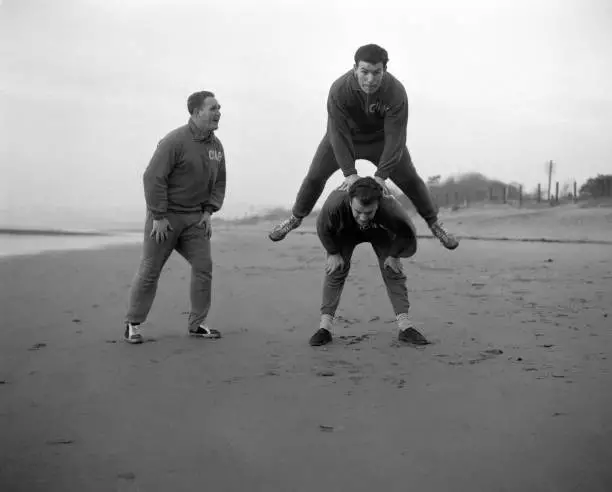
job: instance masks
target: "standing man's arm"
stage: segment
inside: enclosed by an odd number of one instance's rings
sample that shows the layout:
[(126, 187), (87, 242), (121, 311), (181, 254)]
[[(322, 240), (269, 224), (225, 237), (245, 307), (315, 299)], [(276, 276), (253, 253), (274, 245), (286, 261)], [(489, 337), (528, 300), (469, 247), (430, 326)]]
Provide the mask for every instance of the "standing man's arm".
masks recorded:
[(220, 210), (224, 202), (226, 187), (226, 178), (225, 155), (223, 151), (216, 177), (209, 198), (202, 205), (202, 216), (199, 222), (199, 226), (204, 228), (209, 238), (212, 236), (211, 218), (212, 214)]
[(202, 205), (203, 212), (207, 212), (210, 214), (214, 213), (220, 210), (224, 202), (226, 190), (226, 175), (225, 154), (223, 153), (219, 166), (215, 182), (212, 189), (209, 199), (204, 203)]
[(173, 139), (166, 137), (159, 142), (157, 147), (143, 176), (143, 181), (146, 205), (155, 220), (161, 220), (166, 217), (168, 201), (167, 195), (168, 183), (168, 177), (175, 165), (176, 159), (176, 146)]
[(398, 94), (394, 101), (390, 104), (390, 108), (385, 112), (384, 131), (384, 147), (375, 176), (384, 180), (388, 178), (398, 163), (406, 145), (408, 114), (408, 102), (406, 92), (402, 86), (398, 89)]
[(345, 177), (357, 175), (357, 171), (355, 165), (355, 154), (349, 124), (348, 125), (349, 116), (341, 99), (339, 91), (334, 85), (330, 90), (327, 103), (328, 119), (327, 129), (330, 142), (340, 169)]

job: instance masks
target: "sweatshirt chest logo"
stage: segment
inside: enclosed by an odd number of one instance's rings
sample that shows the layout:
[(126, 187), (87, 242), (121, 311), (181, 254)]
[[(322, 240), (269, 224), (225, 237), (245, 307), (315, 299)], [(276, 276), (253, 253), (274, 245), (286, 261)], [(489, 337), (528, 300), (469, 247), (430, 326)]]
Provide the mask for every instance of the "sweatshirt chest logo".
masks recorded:
[(384, 116), (388, 110), (389, 112), (391, 108), (389, 105), (388, 105), (379, 100), (378, 100), (374, 103), (369, 105), (368, 108), (368, 113), (373, 113), (381, 115), (379, 116)]
[(210, 160), (214, 160), (218, 162), (220, 162), (221, 161), (223, 157), (223, 153), (214, 149), (210, 149), (208, 152), (208, 156)]

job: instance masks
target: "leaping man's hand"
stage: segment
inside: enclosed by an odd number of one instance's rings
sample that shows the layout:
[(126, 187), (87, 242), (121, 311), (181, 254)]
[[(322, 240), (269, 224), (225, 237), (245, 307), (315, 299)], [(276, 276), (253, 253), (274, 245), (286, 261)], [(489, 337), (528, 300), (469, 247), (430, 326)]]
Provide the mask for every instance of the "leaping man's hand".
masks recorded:
[(357, 174), (352, 174), (354, 175), (347, 176), (344, 181), (337, 190), (344, 191), (348, 191), (348, 190), (353, 183), (357, 181), (361, 177)]
[(389, 196), (392, 194), (391, 193), (386, 183), (386, 180), (378, 176), (374, 176), (374, 178), (381, 187), (382, 187), (383, 191), (383, 196)]

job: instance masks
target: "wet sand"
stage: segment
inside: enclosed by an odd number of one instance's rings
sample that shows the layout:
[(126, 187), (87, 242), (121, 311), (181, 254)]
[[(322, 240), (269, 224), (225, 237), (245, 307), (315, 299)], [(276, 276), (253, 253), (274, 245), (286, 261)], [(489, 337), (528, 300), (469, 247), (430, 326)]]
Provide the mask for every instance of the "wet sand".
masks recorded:
[(0, 344), (0, 490), (5, 491), (338, 491), (607, 491), (612, 490), (612, 253), (609, 245), (463, 241), (459, 249), (449, 253), (433, 240), (420, 240), (417, 256), (405, 263), (414, 320), (434, 344), (421, 349), (397, 345), (392, 311), (370, 246), (359, 245), (340, 308), (334, 343), (322, 348), (308, 347), (308, 338), (317, 327), (324, 252), (313, 234), (292, 235), (277, 245), (267, 240), (266, 231), (220, 230), (214, 236), (214, 300), (209, 322), (225, 334), (219, 341), (192, 340), (186, 336), (189, 268), (175, 253), (165, 268), (146, 332), (148, 343), (133, 347), (120, 341), (127, 292), (140, 255), (139, 247), (125, 246), (96, 251), (74, 251), (0, 260), (2, 325)]

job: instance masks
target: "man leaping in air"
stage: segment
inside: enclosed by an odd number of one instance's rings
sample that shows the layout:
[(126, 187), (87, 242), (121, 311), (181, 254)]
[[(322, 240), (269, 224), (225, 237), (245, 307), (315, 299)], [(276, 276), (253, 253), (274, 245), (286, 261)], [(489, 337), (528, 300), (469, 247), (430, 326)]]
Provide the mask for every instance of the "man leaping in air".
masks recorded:
[(401, 82), (387, 72), (388, 53), (375, 43), (359, 47), (354, 56), (355, 66), (335, 81), (330, 88), (327, 104), (328, 120), (326, 133), (319, 145), (310, 167), (298, 193), (290, 217), (274, 227), (268, 237), (273, 241), (281, 241), (290, 232), (300, 226), (303, 219), (310, 214), (321, 195), (328, 180), (336, 170), (341, 169), (346, 179), (340, 189), (346, 190), (359, 178), (355, 165), (357, 159), (369, 160), (377, 166), (375, 178), (387, 193), (386, 179), (390, 178), (412, 202), (433, 233), (445, 247), (452, 250), (458, 246), (458, 240), (446, 231), (437, 216), (437, 209), (432, 200), (428, 189), (413, 165), (406, 143), (408, 112), (407, 94)]

